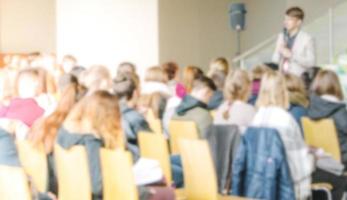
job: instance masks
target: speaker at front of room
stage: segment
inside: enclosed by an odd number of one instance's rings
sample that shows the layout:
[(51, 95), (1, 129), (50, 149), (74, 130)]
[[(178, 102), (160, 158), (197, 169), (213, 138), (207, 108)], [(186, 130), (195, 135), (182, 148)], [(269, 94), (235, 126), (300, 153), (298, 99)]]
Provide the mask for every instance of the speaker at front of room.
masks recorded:
[(241, 3), (234, 3), (230, 5), (229, 10), (230, 24), (233, 29), (239, 31), (244, 30), (245, 26), (245, 16), (247, 12), (245, 6), (245, 4)]

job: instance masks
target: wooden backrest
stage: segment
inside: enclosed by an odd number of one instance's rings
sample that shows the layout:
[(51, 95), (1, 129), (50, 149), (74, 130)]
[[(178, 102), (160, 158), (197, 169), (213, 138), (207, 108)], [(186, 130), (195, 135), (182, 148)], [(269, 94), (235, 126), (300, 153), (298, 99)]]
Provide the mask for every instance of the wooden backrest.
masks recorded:
[(113, 200), (117, 199), (126, 200), (137, 200), (138, 196), (137, 189), (135, 185), (135, 181), (132, 170), (132, 161), (130, 153), (122, 150), (118, 150), (100, 149), (101, 168), (103, 180), (103, 200)]
[(310, 119), (306, 117), (301, 118), (304, 132), (305, 140), (307, 144), (314, 147), (321, 148), (326, 152), (332, 155), (337, 161), (341, 161), (341, 157), (340, 146), (338, 141), (337, 132), (334, 123), (332, 119), (324, 119), (316, 121)]
[(91, 200), (92, 195), (91, 184), (91, 180), (89, 172), (88, 161), (86, 150), (83, 146), (77, 146), (73, 147), (68, 150), (64, 149), (57, 144), (56, 144), (54, 149), (54, 153), (56, 164), (57, 175), (59, 191), (58, 192), (58, 196), (59, 200), (74, 200), (78, 199), (85, 200)]
[(171, 153), (174, 154), (179, 154), (178, 141), (182, 139), (198, 139), (199, 137), (198, 130), (196, 125), (195, 122), (191, 121), (171, 120), (169, 124), (170, 142)]
[(147, 112), (147, 114), (146, 119), (149, 124), (149, 125), (151, 129), (154, 133), (162, 135), (163, 133), (161, 121), (160, 119), (155, 117), (153, 112), (152, 109), (149, 109)]
[(216, 200), (218, 195), (217, 180), (213, 163), (212, 158), (208, 144), (206, 140), (196, 140), (184, 139), (179, 141), (179, 145), (183, 166), (185, 188), (185, 192), (187, 196), (187, 199), (212, 200)]
[(0, 167), (0, 199), (3, 200), (30, 200), (31, 198), (28, 181), (25, 173), (23, 169), (19, 167), (1, 166)]
[(38, 147), (34, 147), (33, 145), (30, 141), (24, 140), (18, 140), (17, 143), (17, 148), (20, 161), (25, 172), (31, 177), (33, 182), (35, 186), (40, 192), (44, 192), (47, 190), (48, 176), (48, 171), (47, 158), (44, 149), (43, 145), (39, 145)]
[(171, 166), (170, 163), (170, 157), (168, 143), (164, 136), (162, 135), (152, 133), (148, 132), (140, 132), (138, 135), (139, 146), (140, 148), (141, 157), (149, 158), (150, 159), (157, 160), (159, 163), (169, 186), (172, 182)]

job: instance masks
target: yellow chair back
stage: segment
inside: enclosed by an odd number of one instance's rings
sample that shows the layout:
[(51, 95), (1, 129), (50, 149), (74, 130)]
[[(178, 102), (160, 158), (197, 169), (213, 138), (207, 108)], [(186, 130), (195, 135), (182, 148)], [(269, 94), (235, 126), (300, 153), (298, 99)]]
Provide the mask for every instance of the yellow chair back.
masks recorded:
[(323, 119), (318, 121), (314, 121), (306, 117), (301, 118), (304, 132), (305, 140), (307, 144), (314, 147), (321, 148), (326, 152), (332, 155), (332, 157), (336, 159), (337, 161), (341, 161), (341, 157), (340, 146), (338, 141), (337, 132), (334, 123), (332, 119)]
[(18, 167), (2, 166), (0, 166), (0, 199), (3, 200), (31, 200), (31, 198), (28, 181), (25, 173), (23, 169)]
[(178, 141), (182, 139), (198, 139), (199, 137), (198, 130), (196, 125), (195, 122), (191, 121), (171, 120), (169, 124), (170, 142), (171, 153), (174, 154), (179, 154)]
[(25, 172), (31, 177), (33, 182), (35, 186), (40, 192), (44, 192), (47, 190), (48, 174), (48, 170), (47, 159), (45, 151), (43, 145), (39, 145), (38, 147), (34, 147), (32, 143), (30, 141), (26, 140), (18, 140), (17, 143), (17, 148), (20, 161)]
[(185, 188), (185, 192), (188, 199), (205, 200), (217, 200), (218, 196), (217, 180), (210, 150), (207, 141), (203, 140), (191, 140), (185, 139), (179, 141), (179, 145), (183, 166)]
[(150, 127), (153, 132), (157, 134), (161, 134), (162, 135), (163, 133), (161, 121), (160, 119), (156, 118), (152, 110), (153, 109), (149, 109), (147, 112), (147, 114), (146, 119), (149, 124)]
[(138, 195), (134, 177), (132, 170), (132, 159), (130, 153), (122, 150), (118, 150), (100, 149), (101, 168), (103, 180), (103, 200), (117, 200), (115, 199), (123, 200), (138, 200)]
[(89, 172), (88, 161), (86, 150), (83, 146), (77, 146), (73, 147), (68, 150), (64, 149), (57, 144), (56, 144), (54, 149), (54, 153), (56, 164), (58, 184), (59, 188), (58, 195), (59, 200), (74, 200), (78, 199), (85, 200), (91, 200), (92, 195), (91, 184), (91, 180)]
[(147, 158), (151, 159), (156, 160), (160, 163), (161, 169), (162, 169), (168, 185), (171, 185), (172, 181), (171, 167), (168, 143), (164, 136), (162, 135), (156, 134), (149, 132), (140, 132), (138, 135), (139, 140), (139, 144), (141, 156)]

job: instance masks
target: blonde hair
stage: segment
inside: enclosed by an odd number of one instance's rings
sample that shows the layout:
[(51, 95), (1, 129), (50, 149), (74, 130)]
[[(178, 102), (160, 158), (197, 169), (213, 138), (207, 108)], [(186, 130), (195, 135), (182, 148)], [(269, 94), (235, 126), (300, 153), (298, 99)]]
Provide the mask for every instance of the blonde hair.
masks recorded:
[(90, 68), (83, 72), (82, 76), (82, 80), (81, 82), (84, 86), (88, 88), (90, 94), (91, 93), (98, 90), (109, 90), (111, 87), (112, 80), (111, 75), (107, 67), (100, 65), (94, 65), (90, 67)]
[(340, 100), (343, 100), (344, 98), (341, 86), (338, 77), (335, 72), (328, 70), (321, 70), (316, 77), (313, 82), (311, 89), (315, 94), (320, 96), (323, 95), (332, 95), (336, 97)]
[(210, 77), (217, 71), (219, 71), (223, 72), (226, 76), (229, 72), (229, 64), (226, 58), (222, 57), (219, 57), (215, 59), (210, 63), (209, 70), (210, 71), (206, 74)]
[(204, 75), (201, 69), (195, 66), (188, 66), (184, 68), (183, 73), (183, 84), (185, 87), (187, 93), (190, 93), (192, 91), (194, 80), (195, 80), (203, 76)]
[(266, 73), (270, 71), (274, 71), (264, 65), (256, 65), (255, 68), (254, 66), (250, 72), (250, 74), (252, 81), (258, 80), (262, 80), (261, 79), (265, 73)]
[(272, 71), (273, 72), (269, 71), (270, 72), (265, 73), (262, 78), (260, 91), (258, 99), (256, 103), (256, 106), (258, 107), (276, 106), (280, 107), (284, 109), (288, 109), (289, 107), (289, 97), (286, 86), (286, 82), (284, 77), (281, 73)]
[(124, 146), (124, 140), (123, 135), (121, 129), (120, 112), (118, 102), (118, 98), (106, 91), (97, 91), (89, 96), (85, 97), (75, 105), (69, 114), (64, 122), (64, 126), (69, 130), (79, 133), (94, 133), (102, 138), (106, 148), (115, 148)]
[(225, 85), (224, 94), (226, 99), (231, 102), (236, 100), (247, 101), (248, 98), (250, 93), (251, 85), (251, 81), (246, 71), (241, 69), (236, 69), (228, 75)]
[(166, 83), (168, 81), (167, 76), (163, 69), (162, 68), (158, 66), (154, 66), (147, 69), (145, 75), (145, 81), (150, 82), (148, 81), (159, 82)]
[(304, 83), (303, 82), (300, 78), (294, 75), (290, 74), (286, 74), (285, 77), (286, 80), (287, 90), (289, 94), (289, 100), (291, 104), (294, 104), (299, 105), (305, 107), (307, 107), (309, 103), (306, 92)]

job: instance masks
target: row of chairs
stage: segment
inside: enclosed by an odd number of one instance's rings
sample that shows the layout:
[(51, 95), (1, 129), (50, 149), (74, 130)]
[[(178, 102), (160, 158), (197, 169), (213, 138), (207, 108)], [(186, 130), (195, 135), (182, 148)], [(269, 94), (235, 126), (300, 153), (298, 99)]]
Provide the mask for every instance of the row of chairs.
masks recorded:
[[(236, 199), (243, 199), (241, 198), (228, 196), (221, 196), (217, 194), (217, 182), (211, 155), (207, 141), (203, 140), (181, 140), (179, 144), (183, 165), (185, 177), (185, 189), (176, 191), (177, 199), (200, 200)], [(87, 200), (91, 199), (91, 182), (89, 174), (87, 156), (85, 148), (81, 146), (77, 146), (70, 149), (66, 150), (57, 145), (54, 148), (55, 153), (56, 165), (58, 178), (59, 192), (58, 198), (61, 200), (72, 200), (76, 199)], [(122, 150), (116, 150), (100, 149), (101, 166), (103, 179), (103, 199), (108, 200), (138, 200), (138, 195), (132, 171), (132, 161), (130, 152)], [(31, 199), (28, 181), (26, 174), (29, 174), (35, 186), (45, 188), (47, 177), (43, 178), (46, 173), (40, 170), (40, 164), (43, 165), (44, 159), (36, 159), (37, 170), (31, 169), (30, 164), (25, 163), (21, 160), (24, 168), (0, 166), (0, 198), (6, 200), (22, 199), (27, 200)], [(164, 137), (156, 134), (141, 133), (140, 137), (141, 153), (146, 157), (154, 159), (160, 159), (162, 164), (165, 159), (165, 176), (169, 178), (171, 173), (170, 169), (168, 147)], [(25, 144), (26, 151), (26, 157), (37, 156), (29, 154), (33, 153), (43, 155), (44, 153), (32, 147), (30, 143), (26, 141), (21, 143), (19, 146)], [(154, 139), (156, 143), (158, 155), (154, 155), (155, 151), (150, 150), (154, 145), (150, 139)], [(166, 149), (166, 153), (160, 153), (163, 149)], [(31, 159), (25, 159), (26, 162)]]

